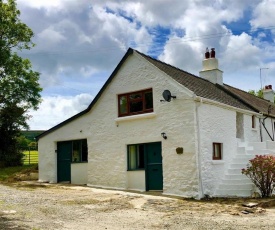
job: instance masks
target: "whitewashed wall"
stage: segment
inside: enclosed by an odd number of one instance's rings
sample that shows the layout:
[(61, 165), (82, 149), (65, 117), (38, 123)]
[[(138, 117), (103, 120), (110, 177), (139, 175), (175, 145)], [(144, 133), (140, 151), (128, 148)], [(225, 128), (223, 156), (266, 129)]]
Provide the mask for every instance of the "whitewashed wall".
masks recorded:
[[(90, 144), (89, 155), (88, 184), (95, 186), (118, 188), (131, 188), (133, 185), (127, 181), (127, 145), (131, 144), (155, 142), (162, 142), (164, 193), (186, 196), (197, 196), (198, 188), (198, 182), (196, 162), (196, 154), (194, 128), (194, 102), (186, 95), (191, 93), (184, 90), (182, 86), (172, 80), (149, 63), (139, 56), (134, 54), (130, 56), (128, 61), (123, 65), (118, 73), (92, 110), (92, 119), (90, 119), (89, 127), (94, 134)], [(124, 118), (118, 118), (117, 101), (117, 95), (123, 93), (145, 89), (148, 88), (153, 88), (154, 109), (154, 114), (146, 114)], [(162, 93), (165, 89), (169, 89), (178, 98), (169, 102), (160, 102), (162, 98)], [(184, 146), (184, 153), (181, 155), (176, 154), (175, 148)], [(167, 134), (168, 139), (164, 140), (161, 136), (162, 131)], [(137, 189), (141, 190), (145, 188), (145, 184), (140, 183)], [(136, 177), (135, 172), (130, 172), (131, 177)], [(144, 178), (141, 178), (142, 183), (145, 183)]]
[[(57, 183), (57, 152), (56, 154), (57, 146), (57, 142), (62, 141), (67, 141), (71, 140), (84, 139), (92, 135), (87, 132), (88, 131), (86, 124), (89, 117), (90, 116), (87, 114), (81, 117), (58, 129), (39, 139), (38, 143), (39, 159), (39, 181), (46, 181), (52, 183)], [(76, 175), (72, 175), (72, 177), (76, 178)], [(88, 144), (89, 146), (89, 140), (87, 140)], [(71, 172), (74, 173), (74, 171)]]
[[(228, 166), (237, 149), (236, 128), (236, 111), (226, 109), (212, 105), (208, 104), (204, 104), (198, 103), (198, 110), (200, 137), (200, 151), (201, 167), (202, 189), (202, 194), (207, 194), (213, 196), (216, 189), (224, 175), (225, 170)], [(223, 143), (222, 160), (212, 160), (212, 148), (213, 142)]]
[(81, 184), (79, 185), (87, 184), (87, 179), (88, 181), (87, 174), (87, 164), (89, 163), (72, 163), (71, 166), (71, 183), (74, 184)]
[(128, 171), (127, 174), (127, 189), (132, 190), (144, 191), (146, 190), (145, 181), (145, 170), (136, 170), (134, 171)]
[[(81, 117), (40, 139), (39, 144), (40, 160), (39, 158), (40, 176), (40, 180), (56, 182), (56, 159), (55, 146), (57, 141), (80, 139), (88, 138), (88, 185), (103, 187), (115, 188), (144, 190), (145, 186), (145, 182), (144, 173), (136, 172), (127, 172), (127, 145), (131, 144), (155, 142), (162, 142), (163, 170), (163, 179), (164, 193), (189, 197), (198, 197), (198, 177), (196, 156), (197, 152), (195, 129), (195, 102), (191, 99), (192, 94), (142, 58), (142, 57), (135, 53), (130, 56), (89, 113)], [(126, 118), (118, 118), (117, 95), (122, 93), (140, 90), (153, 87), (154, 113), (134, 116)], [(169, 102), (160, 102), (162, 98), (162, 92), (166, 89), (170, 90), (178, 98)], [(183, 147), (185, 152), (179, 156), (176, 152), (176, 147)], [(134, 184), (128, 180), (132, 178), (141, 178), (138, 182)], [(161, 136), (162, 131), (167, 134), (168, 139), (164, 140)]]
[(260, 142), (260, 132), (259, 121), (257, 117), (255, 120), (255, 128), (252, 128), (252, 115), (244, 114), (244, 141), (249, 142)]

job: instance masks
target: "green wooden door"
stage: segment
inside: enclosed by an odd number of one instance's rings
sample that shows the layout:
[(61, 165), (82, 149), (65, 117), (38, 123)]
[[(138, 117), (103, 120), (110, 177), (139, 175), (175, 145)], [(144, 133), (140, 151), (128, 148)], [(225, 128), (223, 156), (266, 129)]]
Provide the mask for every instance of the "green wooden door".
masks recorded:
[(71, 180), (71, 165), (72, 147), (72, 142), (70, 141), (66, 141), (64, 142), (58, 142), (57, 145), (57, 181), (60, 182), (70, 182)]
[(161, 145), (160, 141), (155, 143), (151, 143), (145, 144), (146, 160), (146, 190), (163, 190), (163, 177), (162, 162)]

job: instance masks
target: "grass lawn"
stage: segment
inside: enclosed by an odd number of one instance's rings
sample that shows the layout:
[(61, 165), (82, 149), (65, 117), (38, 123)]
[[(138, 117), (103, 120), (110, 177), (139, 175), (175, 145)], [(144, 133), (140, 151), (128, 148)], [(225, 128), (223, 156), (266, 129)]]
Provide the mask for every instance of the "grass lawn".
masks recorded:
[(33, 164), (31, 165), (27, 165), (12, 167), (0, 168), (0, 182), (4, 182), (11, 178), (16, 174), (21, 173), (25, 173), (29, 171), (35, 171), (37, 168), (37, 164)]
[(23, 163), (25, 164), (23, 165), (36, 164), (38, 163), (38, 151), (30, 150), (32, 151), (24, 151), (23, 154), (25, 155)]

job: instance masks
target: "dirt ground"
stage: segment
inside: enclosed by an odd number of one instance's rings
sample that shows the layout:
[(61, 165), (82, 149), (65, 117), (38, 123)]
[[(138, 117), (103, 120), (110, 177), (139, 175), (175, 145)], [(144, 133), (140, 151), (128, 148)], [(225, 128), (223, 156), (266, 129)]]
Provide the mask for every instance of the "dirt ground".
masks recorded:
[[(30, 229), (34, 230), (43, 229), (114, 229), (200, 229), (198, 230), (211, 229), (275, 229), (275, 209), (272, 207), (261, 207), (247, 208), (242, 206), (243, 203), (253, 202), (259, 203), (264, 200), (258, 199), (212, 199), (200, 201), (189, 199), (166, 197), (159, 194), (137, 193), (113, 190), (108, 190), (92, 188), (83, 186), (78, 186), (55, 184), (42, 184), (35, 182), (18, 182), (8, 185), (0, 184), (0, 229), (17, 229), (21, 230)], [(243, 214), (244, 211), (249, 214)]]

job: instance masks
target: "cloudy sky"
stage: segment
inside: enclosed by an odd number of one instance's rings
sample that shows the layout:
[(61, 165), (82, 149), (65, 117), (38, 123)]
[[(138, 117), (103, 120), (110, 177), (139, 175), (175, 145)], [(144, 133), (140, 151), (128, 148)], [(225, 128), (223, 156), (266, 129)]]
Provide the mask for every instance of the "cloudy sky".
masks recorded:
[[(48, 129), (86, 108), (98, 92), (129, 47), (133, 48), (165, 62), (197, 75), (202, 67), (201, 63), (206, 47), (216, 47), (216, 56), (219, 60), (220, 69), (224, 71), (224, 82), (231, 85), (244, 90), (259, 89), (261, 85), (271, 84), (275, 86), (275, 0), (243, 0), (239, 1), (227, 0), (115, 0), (17, 0), (18, 7), (21, 12), (21, 18), (35, 33), (34, 41), (37, 46), (30, 51), (22, 52), (23, 56), (29, 58), (33, 64), (33, 68), (41, 73), (40, 82), (43, 89), (42, 95), (43, 101), (39, 110), (31, 113), (33, 117), (29, 122), (31, 129)], [(260, 82), (260, 71), (261, 67), (261, 78)]]

